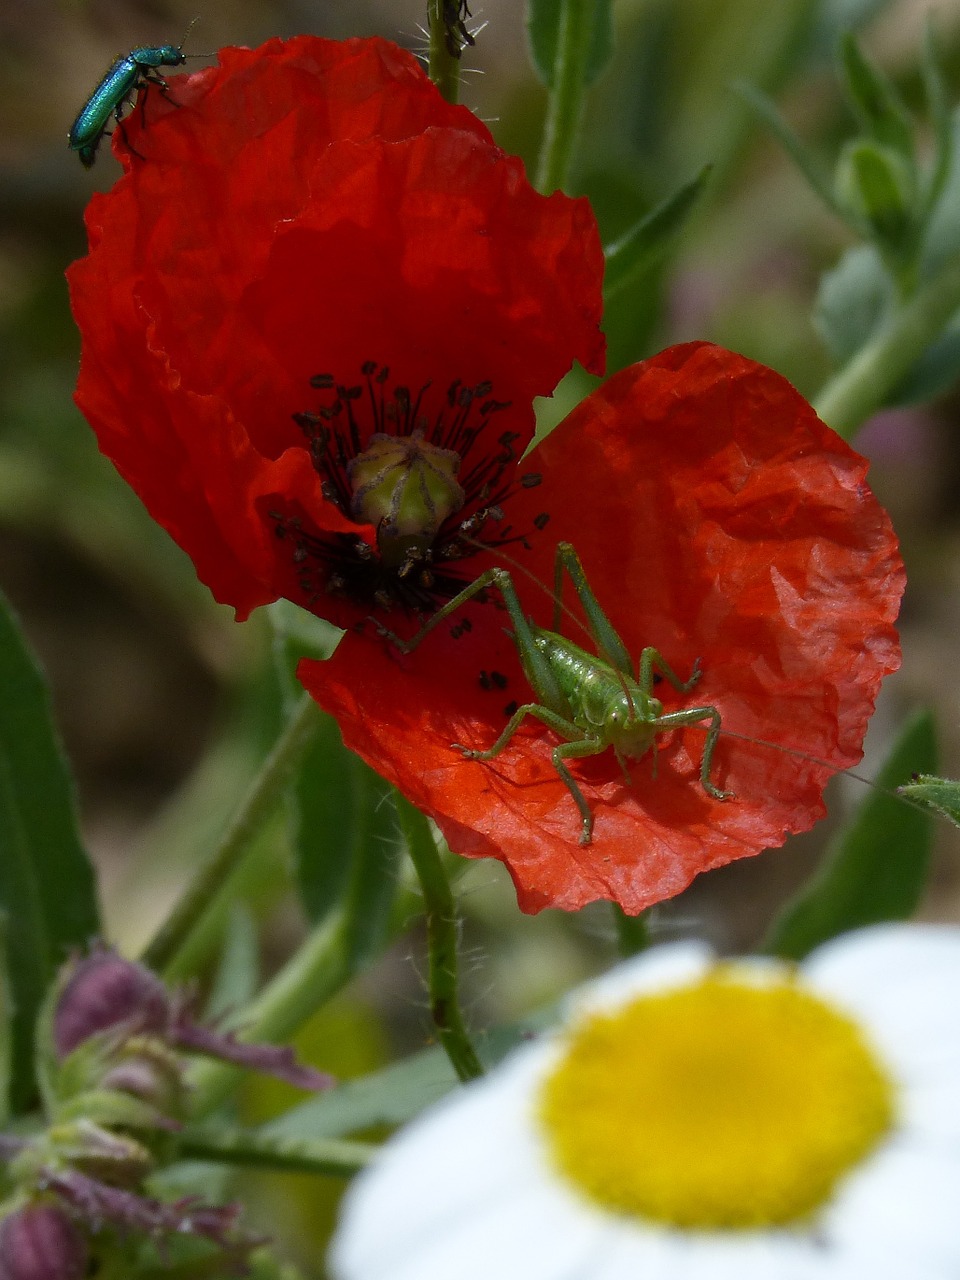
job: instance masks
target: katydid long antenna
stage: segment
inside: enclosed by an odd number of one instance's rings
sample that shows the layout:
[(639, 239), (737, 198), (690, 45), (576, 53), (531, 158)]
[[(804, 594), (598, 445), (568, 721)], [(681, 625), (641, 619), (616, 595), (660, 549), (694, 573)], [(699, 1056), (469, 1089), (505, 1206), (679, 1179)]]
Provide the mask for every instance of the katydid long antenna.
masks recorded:
[[(632, 698), (624, 679), (611, 655), (603, 650), (602, 640), (591, 632), (588, 626), (563, 600), (561, 594), (562, 577), (559, 572), (553, 590), (527, 566), (508, 553), (494, 549), (462, 533), (459, 540), (481, 551), (496, 555), (550, 598), (554, 606), (552, 626), (554, 630), (558, 629), (561, 616), (565, 617), (599, 649), (618, 679), (632, 711), (636, 713)], [(874, 780), (852, 768), (838, 769), (836, 763), (800, 749), (739, 733), (733, 730), (720, 728), (721, 737), (768, 748), (788, 756), (828, 769), (834, 774), (848, 776), (878, 792), (920, 812), (929, 814), (932, 810), (910, 797), (880, 785)], [(700, 725), (692, 724), (688, 728), (695, 731), (706, 732)]]

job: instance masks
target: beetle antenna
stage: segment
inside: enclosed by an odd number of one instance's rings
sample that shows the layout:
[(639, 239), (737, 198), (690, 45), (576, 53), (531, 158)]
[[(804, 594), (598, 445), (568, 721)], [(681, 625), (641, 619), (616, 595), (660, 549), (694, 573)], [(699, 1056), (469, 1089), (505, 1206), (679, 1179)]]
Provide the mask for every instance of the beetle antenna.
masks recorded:
[[(197, 14), (189, 23), (185, 31), (180, 43), (177, 47), (181, 52), (191, 32), (200, 20), (201, 15)], [(195, 58), (199, 58), (216, 57), (216, 51), (211, 52), (201, 52), (183, 55), (184, 57)]]

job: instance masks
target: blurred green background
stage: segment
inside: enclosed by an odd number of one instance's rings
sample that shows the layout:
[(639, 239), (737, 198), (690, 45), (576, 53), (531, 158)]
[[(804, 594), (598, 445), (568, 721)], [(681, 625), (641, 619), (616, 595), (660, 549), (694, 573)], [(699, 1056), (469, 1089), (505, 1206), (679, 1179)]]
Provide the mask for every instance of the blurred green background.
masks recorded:
[[(197, 11), (196, 3), (3, 0), (0, 10), (0, 512), (0, 578), (48, 672), (113, 939), (131, 953), (142, 946), (238, 801), (277, 729), (278, 703), (267, 625), (257, 618), (241, 627), (198, 586), (190, 562), (151, 521), (100, 454), (71, 397), (80, 352), (62, 277), (65, 265), (85, 251), (82, 211), (92, 190), (109, 188), (120, 170), (106, 146), (89, 174), (64, 144), (71, 120), (113, 56), (138, 44), (177, 42)], [(616, 5), (617, 53), (590, 93), (581, 151), (570, 190), (591, 196), (607, 242), (710, 161), (716, 166), (707, 193), (667, 261), (620, 293), (606, 316), (611, 370), (675, 341), (708, 337), (773, 366), (813, 396), (831, 370), (810, 318), (818, 280), (850, 243), (849, 234), (818, 205), (779, 147), (729, 88), (740, 77), (773, 94), (797, 131), (828, 163), (851, 125), (832, 70), (836, 35), (847, 24), (860, 24), (864, 46), (895, 79), (909, 105), (919, 102), (918, 52), (927, 4), (770, 0), (624, 0)], [(911, 709), (936, 707), (945, 775), (960, 775), (960, 695), (955, 648), (960, 626), (960, 392), (930, 406), (881, 414), (853, 442), (873, 459), (872, 481), (900, 533), (911, 583), (902, 622), (904, 666), (884, 690), (868, 743), (868, 768)], [(613, 959), (616, 933), (608, 908), (520, 917), (508, 878), (496, 864), (471, 864), (460, 877), (466, 1010), (477, 1029), (521, 1016)], [(342, 1075), (361, 1072), (429, 1042), (422, 976), (422, 940), (415, 928), (303, 1033), (310, 1058)], [(805, 879), (824, 845), (827, 824), (776, 853), (711, 874), (654, 914), (656, 937), (699, 931), (727, 951), (755, 944), (778, 905)], [(522, 5), (515, 0), (474, 4), (474, 24), (486, 23), (464, 60), (463, 101), (489, 123), (499, 143), (534, 165), (546, 97), (526, 58)], [(186, 52), (304, 32), (333, 37), (379, 33), (415, 50), (423, 45), (421, 0), (276, 3), (221, 0), (201, 12)], [(283, 823), (265, 832), (245, 876), (250, 913), (233, 917), (231, 937), (268, 974), (290, 953), (305, 926), (291, 886)], [(332, 1185), (319, 1179), (259, 1176), (248, 1180), (255, 1222), (284, 1238), (309, 1275), (322, 1275), (317, 1252), (332, 1210)], [(924, 916), (960, 920), (960, 841), (943, 829)], [(960, 97), (960, 7), (946, 6), (936, 15), (949, 83)], [(289, 1101), (280, 1086), (257, 1084), (244, 1097), (249, 1119), (265, 1117)], [(228, 919), (211, 928), (193, 960), (198, 972), (215, 963)], [(585, 391), (588, 379), (572, 377), (544, 413), (553, 422)], [(863, 785), (843, 778), (832, 787), (835, 809), (857, 802)]]

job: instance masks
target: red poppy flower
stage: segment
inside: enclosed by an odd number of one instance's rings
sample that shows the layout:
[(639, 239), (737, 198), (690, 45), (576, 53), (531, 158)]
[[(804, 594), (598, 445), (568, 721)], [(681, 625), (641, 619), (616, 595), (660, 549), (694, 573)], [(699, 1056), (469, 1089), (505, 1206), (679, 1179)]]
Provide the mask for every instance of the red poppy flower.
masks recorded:
[[(556, 542), (568, 539), (578, 551), (594, 593), (633, 656), (653, 644), (683, 679), (700, 659), (703, 675), (691, 694), (679, 695), (664, 680), (655, 690), (666, 712), (697, 704), (717, 707), (724, 731), (712, 762), (711, 780), (734, 796), (714, 800), (699, 783), (704, 727), (677, 729), (631, 766), (629, 786), (611, 751), (570, 765), (596, 820), (590, 844), (579, 844), (580, 818), (570, 793), (550, 762), (557, 734), (529, 718), (498, 757), (488, 762), (464, 759), (453, 743), (483, 750), (494, 743), (514, 706), (531, 698), (501, 612), (488, 602), (468, 604), (406, 657), (386, 641), (379, 650), (367, 637), (348, 633), (329, 662), (301, 662), (299, 678), (341, 725), (344, 741), (435, 819), (455, 853), (503, 860), (515, 881), (521, 909), (576, 908), (594, 899), (612, 899), (632, 913), (679, 892), (701, 871), (780, 845), (788, 834), (808, 829), (823, 813), (822, 790), (831, 773), (856, 762), (881, 678), (900, 664), (894, 625), (905, 580), (890, 522), (865, 483), (866, 463), (820, 421), (798, 393), (773, 371), (709, 344), (687, 344), (619, 373), (575, 410), (529, 457), (543, 483), (511, 501), (511, 518), (522, 526), (539, 513), (550, 514), (549, 534), (515, 551), (517, 562), (551, 585)], [(553, 625), (549, 593), (517, 572), (513, 579), (526, 613), (543, 626)], [(495, 553), (478, 557), (477, 569), (498, 563)], [(568, 623), (566, 633), (586, 648), (589, 643)]]
[[(504, 154), (469, 110), (445, 102), (411, 55), (380, 39), (334, 42), (303, 37), (253, 50), (225, 49), (217, 67), (170, 79), (168, 94), (149, 86), (112, 141), (127, 171), (109, 194), (93, 197), (87, 217), (91, 253), (69, 270), (73, 309), (84, 339), (76, 399), (109, 456), (155, 517), (190, 554), (204, 583), (241, 616), (282, 594), (346, 626), (384, 605), (430, 610), (474, 575), (452, 561), (470, 552), (457, 530), (497, 546), (525, 535), (502, 506), (523, 481), (515, 465), (534, 431), (533, 398), (550, 392), (575, 358), (599, 373), (602, 253), (590, 206), (557, 193), (546, 199), (528, 186), (520, 160)], [(399, 469), (408, 475), (408, 499), (383, 508), (380, 476)]]

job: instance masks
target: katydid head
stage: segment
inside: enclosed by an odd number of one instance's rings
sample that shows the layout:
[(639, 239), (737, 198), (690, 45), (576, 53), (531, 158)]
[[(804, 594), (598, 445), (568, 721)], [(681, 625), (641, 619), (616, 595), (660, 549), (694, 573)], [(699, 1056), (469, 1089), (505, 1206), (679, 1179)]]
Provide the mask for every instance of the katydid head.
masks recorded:
[(613, 746), (619, 756), (637, 760), (645, 755), (655, 741), (657, 730), (655, 722), (663, 713), (663, 705), (659, 700), (645, 693), (636, 683), (621, 676), (622, 688), (614, 694), (607, 696), (598, 725), (603, 740)]

